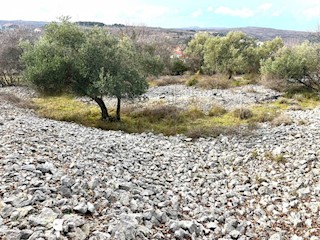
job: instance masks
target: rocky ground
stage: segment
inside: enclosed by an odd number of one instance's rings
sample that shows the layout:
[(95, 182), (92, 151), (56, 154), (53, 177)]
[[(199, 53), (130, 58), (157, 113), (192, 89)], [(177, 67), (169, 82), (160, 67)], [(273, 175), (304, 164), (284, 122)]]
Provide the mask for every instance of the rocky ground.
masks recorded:
[[(282, 95), (278, 92), (258, 85), (249, 85), (228, 89), (220, 89), (206, 90), (194, 87), (188, 87), (181, 84), (171, 85), (155, 87), (150, 88), (148, 91), (139, 98), (133, 101), (129, 100), (123, 100), (123, 106), (138, 108), (155, 105), (173, 105), (185, 109), (192, 107), (195, 107), (206, 112), (210, 110), (213, 105), (220, 105), (230, 110), (236, 108), (253, 104), (261, 103), (275, 100)], [(112, 107), (116, 106), (116, 99), (106, 98), (106, 103)], [(92, 100), (88, 98), (83, 97), (79, 99), (85, 102), (92, 102)]]
[[(183, 136), (167, 137), (147, 133), (141, 134), (129, 134), (113, 131), (105, 131), (79, 126), (75, 124), (54, 121), (37, 117), (32, 110), (18, 108), (2, 99), (0, 103), (0, 239), (194, 239), (288, 239), (292, 240), (309, 239), (315, 240), (320, 238), (320, 109), (287, 112), (293, 121), (293, 125), (273, 127), (265, 123), (251, 135), (239, 136), (220, 136), (216, 138), (200, 139), (193, 141)], [(29, 93), (17, 88), (1, 88), (0, 92), (8, 92), (17, 94), (21, 97), (28, 97)]]
[(166, 104), (170, 104), (177, 105), (184, 108), (190, 107), (190, 105), (197, 105), (195, 106), (201, 108), (204, 110), (209, 110), (213, 104), (218, 104), (230, 109), (243, 106), (244, 105), (259, 103), (267, 101), (271, 101), (277, 98), (281, 95), (280, 93), (266, 88), (262, 86), (256, 85), (248, 85), (240, 87), (229, 89), (221, 89), (205, 90), (200, 88), (192, 87), (188, 87), (184, 85), (167, 85), (169, 86), (153, 87), (144, 95), (150, 102), (160, 100)]

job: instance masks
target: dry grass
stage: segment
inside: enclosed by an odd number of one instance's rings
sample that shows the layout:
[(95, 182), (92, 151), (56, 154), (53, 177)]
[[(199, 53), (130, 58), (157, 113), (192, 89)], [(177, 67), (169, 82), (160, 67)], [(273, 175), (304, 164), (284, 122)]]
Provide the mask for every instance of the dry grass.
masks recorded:
[[(34, 101), (36, 106), (38, 107), (37, 112), (42, 116), (63, 121), (75, 122), (86, 126), (99, 128), (107, 130), (120, 130), (131, 133), (136, 132), (136, 133), (145, 132), (161, 133), (165, 135), (169, 135), (184, 134), (194, 138), (198, 137), (217, 136), (221, 134), (247, 134), (247, 130), (252, 130), (257, 128), (257, 123), (261, 122), (272, 121), (275, 126), (282, 124), (290, 124), (289, 120), (281, 115), (281, 112), (285, 110), (289, 105), (286, 100), (281, 100), (281, 102), (257, 105), (239, 108), (229, 112), (220, 105), (214, 105), (207, 115), (196, 104), (191, 104), (190, 108), (186, 110), (177, 107), (173, 105), (167, 105), (164, 103), (159, 103), (142, 107), (137, 105), (129, 105), (122, 108), (122, 122), (106, 122), (100, 120), (100, 109), (95, 105), (86, 104), (78, 101), (71, 96), (56, 97), (40, 98)], [(114, 114), (114, 109), (109, 109), (110, 115)], [(16, 98), (11, 100), (20, 102)]]
[(150, 86), (152, 87), (159, 86), (163, 86), (179, 84), (187, 84), (185, 83), (189, 80), (190, 76), (184, 75), (180, 76), (162, 76), (156, 79), (151, 79), (148, 81)]
[(281, 104), (291, 104), (290, 99), (282, 97), (279, 97), (277, 100), (278, 103)]
[(205, 118), (205, 113), (201, 110), (198, 108), (194, 106), (191, 107), (185, 111), (183, 112), (182, 116), (186, 118), (188, 118), (192, 120), (196, 120), (201, 118)]
[(5, 101), (10, 103), (17, 107), (21, 108), (30, 109), (35, 109), (35, 105), (28, 101), (22, 99), (12, 94), (8, 93), (0, 93), (0, 97), (1, 101)]
[(265, 156), (264, 154), (265, 159), (273, 161), (279, 163), (285, 163), (287, 161), (283, 154), (274, 155), (273, 153), (268, 151), (269, 152), (265, 152)]
[(220, 135), (224, 135), (239, 134), (239, 127), (237, 126), (231, 126), (227, 127), (221, 126), (212, 126), (210, 127), (197, 127), (191, 128), (185, 132), (185, 135), (188, 137), (192, 138), (209, 137), (216, 137)]
[(157, 106), (149, 108), (145, 108), (141, 110), (135, 110), (130, 113), (126, 114), (134, 118), (144, 118), (150, 122), (151, 123), (155, 123), (159, 122), (163, 120), (171, 120), (176, 122), (180, 122), (182, 120), (180, 117), (182, 111), (181, 109), (176, 107), (177, 106), (159, 105), (161, 106)]
[(288, 88), (288, 86), (287, 81), (282, 79), (276, 78), (272, 76), (262, 76), (259, 82), (262, 85), (268, 88), (281, 92), (285, 92)]
[(198, 81), (197, 86), (201, 88), (208, 89), (227, 89), (233, 87), (232, 82), (232, 80), (228, 79), (225, 75), (217, 74), (216, 75), (210, 76), (201, 76)]
[(242, 120), (249, 119), (253, 117), (253, 113), (250, 109), (243, 107), (239, 108), (238, 108), (234, 110), (233, 110), (232, 114), (233, 112), (234, 117), (238, 118)]
[(255, 84), (259, 82), (260, 80), (260, 75), (254, 74), (246, 74), (242, 75), (234, 76), (232, 82), (232, 86), (236, 87), (241, 86), (252, 84)]
[(271, 122), (272, 125), (274, 126), (287, 125), (291, 125), (293, 123), (291, 119), (288, 115), (282, 114), (274, 118)]
[[(169, 135), (184, 134), (195, 137), (214, 136), (232, 133), (242, 124), (247, 124), (246, 122), (235, 118), (230, 114), (225, 114), (221, 116), (210, 117), (197, 107), (192, 107), (186, 110), (184, 110), (175, 106), (163, 105), (148, 106), (141, 109), (134, 107), (126, 107), (122, 113), (122, 122), (106, 122), (100, 120), (100, 111), (97, 106), (83, 103), (78, 101), (71, 96), (62, 96), (60, 97), (52, 97), (35, 99), (34, 101), (38, 108), (37, 113), (44, 117), (62, 121), (75, 122), (87, 126), (100, 128), (106, 130), (122, 130), (129, 133), (136, 132), (146, 132), (161, 133), (165, 135)], [(109, 109), (110, 114), (113, 115), (114, 111)]]
[(214, 104), (211, 108), (208, 113), (208, 115), (212, 117), (216, 117), (221, 116), (227, 113), (227, 111), (224, 107), (219, 104)]
[(249, 121), (253, 123), (262, 122), (269, 122), (279, 115), (282, 110), (282, 109), (278, 107), (271, 104), (272, 105), (258, 105), (251, 107), (252, 113), (253, 111), (253, 116)]
[(205, 89), (226, 89), (238, 86), (246, 85), (254, 83), (254, 80), (243, 77), (239, 77), (235, 79), (228, 79), (227, 75), (220, 74), (216, 74), (211, 76), (207, 75), (202, 75), (198, 72), (193, 75), (171, 76), (162, 76), (156, 79), (150, 79), (148, 82), (151, 87), (160, 86), (172, 85), (177, 84), (183, 84), (187, 86), (194, 86)]

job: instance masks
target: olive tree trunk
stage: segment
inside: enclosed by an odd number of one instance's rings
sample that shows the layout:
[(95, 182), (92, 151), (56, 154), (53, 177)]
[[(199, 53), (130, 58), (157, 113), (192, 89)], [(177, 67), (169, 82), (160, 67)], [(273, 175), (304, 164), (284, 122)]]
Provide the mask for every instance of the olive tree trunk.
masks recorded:
[(93, 99), (99, 106), (101, 110), (101, 119), (104, 120), (109, 120), (110, 118), (110, 116), (109, 116), (107, 108), (102, 98), (103, 97), (94, 97)]
[(121, 120), (120, 114), (121, 106), (121, 98), (119, 97), (117, 97), (117, 103), (116, 116), (116, 120), (119, 121)]

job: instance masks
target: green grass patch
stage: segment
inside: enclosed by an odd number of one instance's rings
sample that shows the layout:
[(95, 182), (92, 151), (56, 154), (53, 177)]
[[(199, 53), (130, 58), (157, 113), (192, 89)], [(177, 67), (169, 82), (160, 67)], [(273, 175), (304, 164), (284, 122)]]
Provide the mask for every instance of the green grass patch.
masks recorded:
[(297, 105), (299, 105), (302, 109), (303, 110), (310, 109), (314, 109), (314, 108), (319, 106), (320, 98), (320, 94), (306, 87), (301, 87), (300, 85), (298, 86), (293, 86), (288, 89), (284, 95), (285, 98), (291, 99), (295, 101)]
[(214, 104), (211, 108), (208, 113), (208, 115), (212, 117), (216, 117), (221, 116), (227, 113), (227, 110), (222, 106), (218, 104)]
[(232, 86), (235, 87), (243, 86), (251, 84), (256, 84), (260, 78), (261, 77), (257, 74), (246, 74), (242, 75), (237, 75), (233, 77), (232, 82)]
[[(243, 125), (252, 126), (257, 122), (271, 121), (280, 113), (282, 109), (271, 104), (269, 105), (253, 106), (245, 110), (251, 114), (244, 116), (238, 115), (233, 111), (227, 111), (219, 106), (210, 113), (206, 114), (201, 110), (193, 106), (189, 110), (184, 110), (175, 106), (165, 105), (158, 105), (150, 106), (140, 109), (133, 107), (124, 107), (122, 110), (122, 118), (121, 122), (108, 122), (100, 120), (100, 108), (94, 104), (88, 104), (77, 100), (72, 96), (67, 96), (38, 98), (33, 100), (37, 113), (41, 116), (61, 121), (74, 122), (85, 126), (99, 128), (106, 130), (121, 130), (130, 133), (137, 133), (146, 132), (161, 133), (165, 135), (169, 135), (184, 134), (191, 137), (216, 136), (220, 134), (236, 133), (238, 128)], [(109, 114), (114, 115), (114, 110), (109, 108)]]
[[(216, 136), (217, 134), (231, 132), (231, 129), (236, 128), (241, 124), (245, 122), (232, 116), (233, 115), (228, 113), (221, 116), (212, 117), (207, 115), (202, 111), (194, 107), (187, 110), (183, 110), (174, 106), (163, 105), (153, 106), (141, 109), (123, 109), (121, 122), (108, 122), (100, 120), (100, 110), (98, 106), (78, 101), (72, 96), (61, 96), (55, 97), (38, 98), (33, 100), (33, 104), (36, 106), (36, 110), (39, 115), (44, 117), (61, 121), (74, 122), (85, 126), (99, 128), (106, 130), (120, 130), (131, 133), (135, 132), (139, 133), (146, 132), (161, 133), (165, 135), (169, 135), (184, 134), (192, 136)], [(109, 109), (110, 115), (114, 114), (114, 109)]]
[(96, 121), (100, 121), (100, 111), (98, 107), (75, 100), (73, 96), (67, 95), (68, 96), (49, 97), (33, 99), (34, 104), (37, 106), (37, 113), (42, 116), (53, 119), (61, 121), (76, 122), (84, 125), (89, 126), (95, 127)]
[(252, 110), (253, 116), (249, 119), (247, 120), (250, 122), (266, 122), (271, 121), (276, 117), (282, 112), (281, 108), (279, 108), (271, 104), (266, 104), (262, 105), (258, 105), (251, 107), (251, 112)]

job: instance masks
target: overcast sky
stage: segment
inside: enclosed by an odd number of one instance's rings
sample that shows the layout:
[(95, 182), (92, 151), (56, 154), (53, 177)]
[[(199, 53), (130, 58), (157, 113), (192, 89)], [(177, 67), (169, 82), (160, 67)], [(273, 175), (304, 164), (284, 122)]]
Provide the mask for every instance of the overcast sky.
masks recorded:
[(208, 27), (241, 27), (250, 26), (269, 27), (281, 29), (315, 31), (320, 23), (320, 0), (271, 0), (267, 1), (255, 0), (110, 0), (90, 0), (86, 1), (80, 0), (10, 0), (1, 2), (0, 13), (0, 20), (23, 20), (52, 21), (56, 20), (59, 16), (65, 15), (71, 16), (73, 21), (99, 21), (108, 24), (119, 23), (152, 26), (167, 27), (187, 27), (191, 26)]

